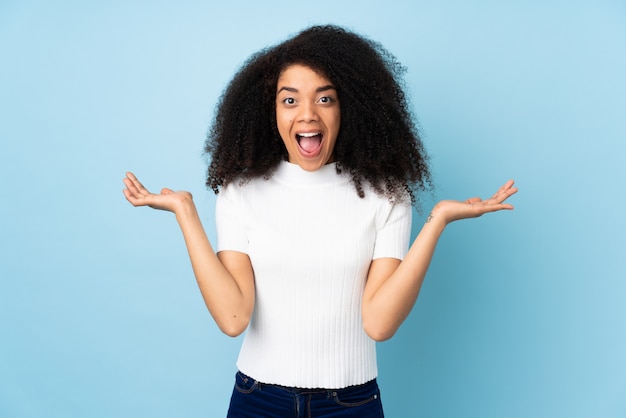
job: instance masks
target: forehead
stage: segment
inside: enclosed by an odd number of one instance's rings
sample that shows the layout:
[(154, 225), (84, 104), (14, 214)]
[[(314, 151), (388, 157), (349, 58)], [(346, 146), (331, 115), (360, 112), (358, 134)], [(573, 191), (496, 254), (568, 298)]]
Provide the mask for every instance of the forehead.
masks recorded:
[(279, 75), (277, 82), (278, 86), (292, 83), (307, 84), (313, 83), (316, 84), (323, 84), (327, 85), (332, 84), (328, 78), (321, 71), (312, 68), (303, 64), (291, 64), (282, 70)]

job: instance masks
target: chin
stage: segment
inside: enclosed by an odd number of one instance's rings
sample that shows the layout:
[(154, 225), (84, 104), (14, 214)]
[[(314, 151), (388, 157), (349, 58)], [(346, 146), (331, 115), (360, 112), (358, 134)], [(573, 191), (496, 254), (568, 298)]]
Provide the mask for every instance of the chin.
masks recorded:
[(297, 163), (302, 169), (306, 171), (313, 172), (318, 170), (326, 164), (313, 163), (313, 162), (308, 163), (304, 162), (300, 162), (298, 163)]

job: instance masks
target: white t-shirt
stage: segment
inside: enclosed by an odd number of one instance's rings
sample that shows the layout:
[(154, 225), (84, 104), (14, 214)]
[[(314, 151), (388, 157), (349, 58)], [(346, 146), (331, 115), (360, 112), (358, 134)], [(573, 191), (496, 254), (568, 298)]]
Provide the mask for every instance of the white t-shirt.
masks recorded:
[(393, 203), (366, 187), (364, 198), (359, 198), (347, 174), (338, 175), (334, 163), (326, 165), (316, 172), (308, 172), (293, 164), (283, 161), (269, 179), (257, 178), (242, 185), (237, 180), (221, 190), (217, 198), (216, 217), (219, 251), (232, 250), (249, 254), (254, 271), (256, 295), (254, 312), (241, 349), (237, 365), (242, 372), (262, 382), (304, 388), (340, 388), (364, 383), (377, 377), (375, 343), (363, 330), (361, 312), (362, 295), (370, 263), (373, 259), (387, 257), (402, 259), (407, 252), (410, 235), (412, 210), (409, 200)]

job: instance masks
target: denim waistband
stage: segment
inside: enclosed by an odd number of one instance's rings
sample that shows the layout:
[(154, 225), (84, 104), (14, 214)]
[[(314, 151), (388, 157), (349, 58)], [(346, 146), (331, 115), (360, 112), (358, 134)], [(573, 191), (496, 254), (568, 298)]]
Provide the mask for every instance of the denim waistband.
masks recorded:
[(270, 384), (259, 381), (239, 371), (240, 375), (246, 378), (256, 382), (258, 388), (262, 390), (263, 387), (270, 387), (283, 390), (295, 394), (316, 394), (335, 393), (340, 394), (344, 391), (351, 391), (357, 389), (364, 388), (371, 385), (377, 385), (376, 379), (367, 382), (362, 384), (349, 386), (344, 388), (305, 388), (285, 386), (277, 384)]

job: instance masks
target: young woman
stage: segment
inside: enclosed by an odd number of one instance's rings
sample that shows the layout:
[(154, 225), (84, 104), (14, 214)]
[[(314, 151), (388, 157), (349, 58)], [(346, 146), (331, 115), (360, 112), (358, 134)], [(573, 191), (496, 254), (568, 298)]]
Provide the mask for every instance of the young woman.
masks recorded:
[(339, 27), (310, 27), (289, 40), (253, 55), (235, 76), (222, 96), (205, 149), (211, 158), (206, 184), (217, 193), (216, 219), (218, 236), (217, 253), (207, 238), (190, 193), (163, 188), (160, 194), (150, 193), (131, 172), (126, 174), (124, 193), (129, 203), (173, 212), (182, 230), (198, 285), (211, 315), (224, 333), (234, 337), (247, 330), (237, 364), (238, 370), (229, 411), (230, 417), (383, 417), (383, 411), (377, 382), (375, 342), (391, 338), (413, 308), (440, 234), (450, 222), (512, 207), (504, 201), (517, 191), (510, 180), (489, 199), (471, 198), (464, 201), (442, 201), (436, 204), (408, 252), (412, 207), (417, 193), (431, 187), (426, 154), (411, 118), (401, 84), (402, 67), (380, 45)]

